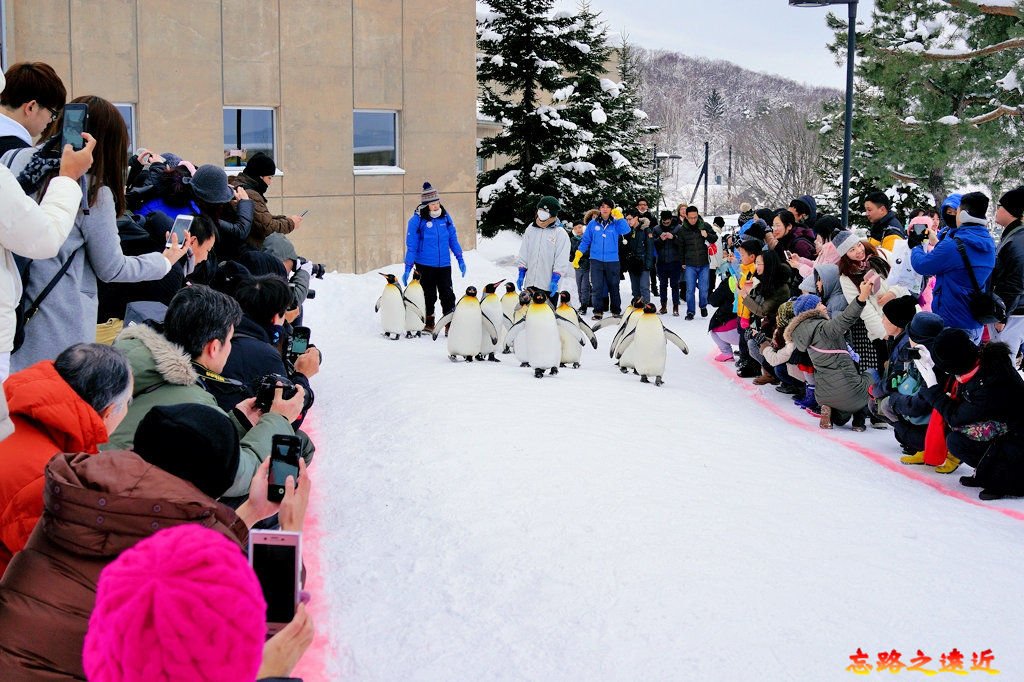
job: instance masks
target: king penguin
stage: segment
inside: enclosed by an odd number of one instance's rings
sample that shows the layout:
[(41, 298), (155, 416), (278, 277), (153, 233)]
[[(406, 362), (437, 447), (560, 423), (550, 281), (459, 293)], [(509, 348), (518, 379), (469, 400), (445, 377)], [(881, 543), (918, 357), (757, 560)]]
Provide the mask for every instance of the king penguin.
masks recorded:
[(556, 315), (549, 302), (548, 296), (543, 292), (538, 291), (533, 294), (531, 302), (526, 310), (525, 317), (511, 327), (506, 338), (506, 344), (516, 343), (517, 353), (522, 346), (528, 362), (534, 369), (535, 377), (540, 378), (544, 376), (545, 370), (550, 370), (551, 375), (557, 374), (561, 356), (561, 342), (559, 330), (565, 329), (575, 334), (577, 344), (583, 345), (583, 335), (578, 326), (563, 317)]
[(394, 333), (394, 340), (401, 339), (401, 333), (406, 331), (406, 312), (404, 298), (396, 276), (392, 274), (379, 273), (387, 280), (384, 290), (375, 307), (375, 312), (380, 312), (382, 325), (385, 337), (390, 338)]
[(664, 373), (667, 355), (666, 350), (666, 342), (673, 342), (685, 355), (689, 352), (688, 347), (684, 340), (664, 326), (657, 312), (656, 306), (652, 303), (645, 306), (633, 330), (619, 344), (616, 354), (620, 358), (626, 351), (633, 350), (633, 366), (641, 376), (641, 382), (649, 383), (648, 376), (655, 376), (655, 385), (660, 386), (664, 383), (662, 378)]
[(514, 321), (515, 312), (520, 303), (519, 296), (516, 292), (515, 284), (508, 281), (505, 285), (505, 293), (501, 298), (501, 304), (504, 317), (506, 321), (504, 326), (499, 332), (499, 339), (498, 348), (506, 348), (502, 352), (505, 354), (512, 352), (505, 347), (504, 341), (507, 330)]
[[(580, 317), (577, 310), (571, 304), (571, 294), (567, 291), (562, 291), (559, 295), (560, 304), (556, 309), (556, 314), (576, 324), (580, 330), (591, 343), (596, 350), (597, 341), (593, 331)], [(559, 332), (561, 343), (561, 354), (560, 367), (564, 367), (571, 362), (574, 369), (580, 367), (580, 361), (583, 347), (575, 336), (566, 329), (559, 327)]]
[(425, 328), (425, 297), (423, 288), (420, 280), (422, 275), (415, 269), (412, 274), (412, 280), (405, 290), (404, 294), (406, 314), (406, 338), (415, 337), (419, 338)]
[[(482, 314), (489, 320), (498, 332), (498, 342), (504, 335), (506, 325), (501, 301), (496, 293), (496, 289), (505, 280), (499, 280), (498, 282), (485, 285), (484, 296), (481, 305)], [(482, 345), (481, 354), (477, 356), (477, 360), (486, 360), (494, 362), (501, 362), (495, 357), (496, 344), (490, 337), (487, 331), (482, 330)]]
[[(525, 318), (531, 302), (529, 292), (524, 291), (519, 293), (517, 298), (518, 304), (512, 315), (512, 324), (509, 328)], [(530, 365), (528, 357), (526, 342), (522, 342), (518, 345), (508, 341), (507, 332), (505, 337), (506, 341), (502, 347), (504, 352), (508, 352), (510, 345), (514, 351), (516, 359), (520, 361), (520, 367), (527, 367)]]
[(492, 343), (497, 343), (497, 332), (493, 324), (482, 313), (476, 287), (470, 286), (463, 297), (458, 301), (454, 310), (437, 322), (432, 336), (435, 341), (439, 333), (446, 325), (450, 324), (447, 343), (449, 357), (454, 363), (460, 355), (468, 362), (472, 362), (476, 356), (480, 354), (482, 346), (482, 333), (488, 333)]

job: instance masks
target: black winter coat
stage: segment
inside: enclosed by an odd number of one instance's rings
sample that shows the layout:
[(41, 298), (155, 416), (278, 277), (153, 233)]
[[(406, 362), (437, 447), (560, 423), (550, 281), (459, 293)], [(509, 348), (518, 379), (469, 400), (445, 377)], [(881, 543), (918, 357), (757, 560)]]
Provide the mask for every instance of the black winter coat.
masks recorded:
[[(667, 227), (658, 222), (653, 229), (654, 243), (658, 258), (659, 263), (681, 263), (683, 255), (682, 232), (682, 227), (674, 217), (671, 225)], [(671, 234), (673, 239), (662, 239), (661, 235), (665, 233)]]
[[(711, 226), (704, 222), (703, 218), (698, 218), (697, 224), (692, 226), (686, 220), (682, 221), (681, 228), (683, 251), (683, 265), (700, 267), (709, 265), (708, 247), (717, 242), (717, 235)], [(701, 235), (702, 230), (706, 232), (707, 238)]]
[(892, 235), (896, 235), (904, 239), (906, 238), (906, 232), (904, 227), (899, 220), (895, 213), (890, 210), (881, 220), (872, 223), (869, 234), (872, 239), (881, 242), (887, 237)]
[(986, 421), (996, 421), (1008, 424), (1012, 432), (1018, 430), (1024, 421), (1020, 408), (1024, 400), (1024, 380), (1012, 364), (1008, 347), (1001, 343), (990, 343), (982, 348), (980, 368), (974, 376), (959, 388), (956, 400), (950, 398), (941, 384), (921, 389), (920, 395), (932, 405), (942, 416), (948, 427), (953, 428)]
[(736, 318), (736, 314), (733, 309), (735, 299), (735, 295), (730, 286), (730, 278), (727, 277), (720, 280), (717, 286), (708, 297), (708, 303), (716, 309), (709, 322), (709, 331), (721, 326)]
[(990, 278), (991, 290), (1001, 298), (1006, 305), (1007, 312), (1011, 315), (1024, 315), (1024, 225), (1018, 220), (1004, 228), (996, 253), (995, 267)]
[(645, 227), (642, 222), (635, 230), (623, 236), (626, 254), (622, 262), (623, 271), (635, 273), (650, 271), (653, 267), (655, 253), (654, 248), (654, 237), (653, 230), (649, 225)]

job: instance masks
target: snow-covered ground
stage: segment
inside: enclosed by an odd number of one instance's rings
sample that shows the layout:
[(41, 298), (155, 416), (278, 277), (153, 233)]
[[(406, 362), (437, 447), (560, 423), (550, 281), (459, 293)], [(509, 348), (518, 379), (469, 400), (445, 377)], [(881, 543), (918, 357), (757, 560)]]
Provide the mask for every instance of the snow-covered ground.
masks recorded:
[[(941, 656), (956, 647), (966, 657), (990, 648), (1005, 679), (1024, 679), (1022, 581), (1024, 500), (981, 504), (952, 477), (893, 463), (899, 454), (890, 432), (836, 430), (829, 436), (770, 387), (756, 391), (710, 360), (713, 351), (704, 320), (665, 319), (691, 346), (687, 357), (670, 345), (666, 384), (659, 388), (619, 373), (606, 354), (613, 329), (598, 331), (600, 349), (586, 349), (582, 368), (539, 380), (505, 355), (503, 363), (450, 363), (442, 339), (384, 340), (373, 307), (385, 280), (373, 274), (327, 276), (307, 312), (315, 342), (325, 353), (311, 425), (318, 442), (315, 475), (314, 607), (325, 680), (848, 680), (849, 657), (861, 647), (873, 667), (882, 651), (898, 650), (907, 666), (920, 648), (938, 671)], [(468, 278), (456, 278), (456, 291), (513, 276), (517, 237), (505, 234), (466, 254)], [(399, 264), (382, 270), (401, 275)]]

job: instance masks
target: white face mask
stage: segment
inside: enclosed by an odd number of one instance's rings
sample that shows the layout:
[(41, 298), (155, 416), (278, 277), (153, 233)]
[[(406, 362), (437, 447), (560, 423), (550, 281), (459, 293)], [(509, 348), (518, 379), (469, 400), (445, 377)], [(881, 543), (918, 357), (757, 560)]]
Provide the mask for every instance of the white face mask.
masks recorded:
[(429, 211), (429, 215), (433, 218), (439, 218), (442, 212), (439, 208), (437, 211), (433, 210)]
[(538, 220), (542, 222), (547, 221), (551, 217), (549, 211), (542, 209), (537, 210), (537, 216)]

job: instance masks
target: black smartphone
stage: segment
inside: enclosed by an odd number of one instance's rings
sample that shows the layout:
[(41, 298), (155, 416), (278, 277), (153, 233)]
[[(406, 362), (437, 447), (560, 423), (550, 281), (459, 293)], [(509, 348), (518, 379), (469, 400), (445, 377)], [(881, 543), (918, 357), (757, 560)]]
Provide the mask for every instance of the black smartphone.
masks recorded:
[(62, 146), (69, 144), (77, 151), (85, 147), (85, 141), (82, 135), (87, 130), (88, 116), (88, 105), (83, 103), (72, 103), (65, 105), (63, 112)]
[[(185, 237), (185, 232), (189, 231), (194, 218), (192, 215), (178, 215), (175, 219), (170, 232), (178, 237), (178, 245), (180, 246), (184, 243)], [(170, 248), (172, 245), (171, 237), (169, 235), (164, 248)]]
[(300, 217), (304, 217), (308, 214), (309, 210), (310, 209), (305, 209), (300, 215)]
[(282, 502), (285, 492), (285, 484), (287, 477), (292, 476), (297, 482), (299, 474), (299, 456), (301, 444), (297, 436), (279, 435), (273, 435), (271, 451), (271, 462), (268, 485), (268, 500), (272, 502)]
[(310, 328), (298, 326), (293, 328), (291, 336), (291, 340), (289, 345), (288, 352), (290, 356), (296, 357), (305, 353), (309, 346), (310, 336)]
[(301, 576), (302, 560), (301, 533), (286, 531), (264, 531), (254, 530), (249, 532), (249, 562), (260, 583), (266, 604), (267, 633), (274, 635), (292, 620), (301, 597)]
[(912, 360), (921, 359), (921, 354), (920, 349), (916, 348), (910, 348), (907, 352), (908, 358)]

